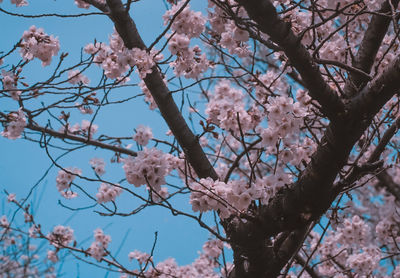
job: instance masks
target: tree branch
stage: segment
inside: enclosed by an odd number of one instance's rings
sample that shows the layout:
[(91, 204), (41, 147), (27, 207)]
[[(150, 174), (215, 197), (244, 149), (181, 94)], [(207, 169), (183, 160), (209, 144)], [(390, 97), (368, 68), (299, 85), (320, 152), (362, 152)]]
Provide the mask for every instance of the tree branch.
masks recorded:
[[(399, 0), (387, 0), (382, 3), (380, 10), (372, 16), (371, 20), (365, 33), (356, 56), (352, 64), (354, 68), (360, 69), (363, 72), (369, 74), (373, 65), (378, 51), (391, 21), (391, 17), (382, 15), (383, 14), (389, 14), (391, 11), (391, 7), (389, 1), (391, 1), (394, 7), (398, 7)], [(350, 72), (348, 81), (346, 83), (344, 90), (345, 95), (348, 97), (354, 96), (358, 91), (358, 89), (363, 83), (368, 81), (364, 75), (356, 72)]]
[(370, 156), (368, 160), (370, 163), (377, 161), (382, 153), (385, 149), (387, 145), (395, 134), (396, 134), (400, 127), (400, 117), (397, 117), (394, 123), (387, 129), (376, 147), (373, 152)]
[(327, 64), (334, 65), (338, 67), (342, 68), (352, 73), (356, 73), (362, 76), (365, 80), (369, 81), (372, 80), (372, 77), (367, 73), (359, 69), (348, 65), (340, 62), (339, 61), (323, 59), (314, 59), (315, 62), (319, 64)]
[[(198, 141), (198, 138), (193, 134), (179, 110), (163, 80), (157, 66), (153, 66), (152, 73), (146, 75), (144, 82), (151, 93), (164, 119), (182, 148), (189, 162), (199, 177), (202, 178), (210, 177), (214, 179), (218, 178), (217, 174), (203, 151)], [(107, 0), (107, 4), (110, 9), (110, 17), (113, 22), (118, 33), (123, 40), (125, 45), (129, 49), (135, 48), (148, 49), (139, 34), (134, 22), (122, 4), (121, 0)]]
[(372, 81), (366, 86), (355, 96), (351, 100), (348, 106), (348, 108), (352, 113), (360, 115), (365, 119), (372, 117), (381, 109), (383, 105), (399, 91), (400, 87), (400, 55), (397, 55), (381, 74)]
[(400, 185), (394, 182), (391, 176), (385, 171), (383, 171), (377, 175), (379, 182), (377, 185), (379, 187), (385, 188), (386, 190), (387, 191), (395, 197), (398, 202), (400, 202)]
[(301, 43), (300, 38), (295, 35), (291, 29), (290, 23), (283, 21), (278, 15), (272, 3), (268, 0), (237, 0), (246, 10), (250, 18), (257, 23), (260, 30), (270, 36), (272, 41), (279, 45), (283, 50), (291, 63), (300, 74), (311, 97), (317, 101), (322, 106), (322, 111), (330, 120), (334, 120), (344, 114), (344, 105), (336, 93), (324, 80), (319, 70), (318, 65), (314, 63), (309, 53)]
[(68, 139), (73, 141), (80, 142), (84, 144), (93, 146), (98, 147), (103, 149), (107, 149), (118, 153), (125, 154), (133, 156), (137, 156), (137, 153), (133, 151), (119, 146), (107, 144), (100, 141), (90, 139), (86, 137), (83, 137), (64, 132), (59, 132), (49, 128), (36, 125), (32, 123), (29, 123), (25, 128), (47, 134), (57, 138), (63, 139)]

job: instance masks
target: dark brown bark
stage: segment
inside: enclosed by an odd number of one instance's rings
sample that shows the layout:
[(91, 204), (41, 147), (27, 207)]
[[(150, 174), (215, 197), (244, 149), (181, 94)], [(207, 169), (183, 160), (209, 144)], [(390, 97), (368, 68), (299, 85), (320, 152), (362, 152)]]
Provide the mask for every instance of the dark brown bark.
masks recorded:
[[(190, 164), (200, 178), (210, 177), (217, 180), (217, 174), (203, 151), (196, 136), (191, 131), (173, 99), (172, 95), (165, 84), (158, 68), (154, 66), (151, 73), (145, 77), (144, 82), (151, 93), (162, 115), (184, 152)], [(129, 49), (136, 48), (147, 49), (139, 34), (134, 22), (122, 4), (121, 0), (107, 0), (107, 4), (110, 10), (110, 17), (113, 21), (116, 29), (118, 33), (123, 40), (125, 45)]]
[(336, 93), (324, 80), (319, 70), (319, 66), (313, 61), (309, 53), (301, 43), (300, 38), (295, 35), (291, 29), (291, 24), (280, 19), (274, 7), (270, 1), (266, 0), (237, 0), (246, 10), (250, 18), (258, 24), (257, 26), (259, 30), (269, 35), (272, 41), (276, 43), (284, 51), (290, 62), (299, 73), (306, 87), (309, 91), (310, 96), (317, 101), (321, 105), (323, 113), (331, 120), (338, 118), (344, 113), (344, 105)]
[(377, 175), (377, 177), (379, 181), (377, 185), (379, 187), (385, 188), (386, 191), (394, 196), (399, 203), (400, 201), (400, 185), (394, 182), (391, 176), (385, 171)]
[[(364, 36), (352, 65), (366, 73), (370, 73), (372, 67), (374, 63), (376, 56), (391, 22), (391, 7), (388, 0), (386, 0), (382, 5), (377, 14), (373, 15), (366, 31), (365, 30)], [(347, 97), (353, 97), (362, 87), (363, 82), (364, 86), (368, 80), (362, 74), (358, 74), (354, 72), (351, 72), (345, 86), (344, 91)], [(394, 8), (397, 7), (399, 2), (398, 0), (390, 0)], [(387, 16), (381, 15), (383, 14), (387, 14)]]

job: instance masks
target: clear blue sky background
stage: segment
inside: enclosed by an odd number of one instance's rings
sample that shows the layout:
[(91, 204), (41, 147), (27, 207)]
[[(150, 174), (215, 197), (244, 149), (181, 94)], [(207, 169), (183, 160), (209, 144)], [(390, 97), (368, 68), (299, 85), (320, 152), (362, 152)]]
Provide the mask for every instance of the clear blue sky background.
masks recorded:
[[(93, 230), (99, 227), (112, 236), (111, 249), (115, 252), (121, 244), (125, 235), (128, 234), (118, 256), (122, 261), (128, 263), (127, 254), (135, 249), (150, 253), (154, 238), (154, 232), (158, 231), (158, 241), (154, 256), (156, 263), (173, 256), (180, 265), (189, 264), (196, 258), (204, 242), (209, 236), (208, 232), (199, 228), (195, 222), (182, 217), (173, 217), (168, 211), (157, 208), (148, 209), (139, 215), (123, 218), (119, 217), (107, 218), (98, 216), (91, 209), (74, 213), (59, 206), (57, 201), (62, 200), (65, 204), (78, 207), (90, 204), (82, 198), (72, 201), (63, 200), (58, 193), (55, 180), (58, 170), (54, 166), (44, 180), (38, 184), (30, 201), (35, 207), (35, 215), (46, 231), (59, 224), (71, 226), (75, 231), (75, 237), (79, 243), (88, 240), (81, 245), (88, 249), (93, 239)], [(10, 16), (0, 13), (0, 51), (7, 51), (18, 41), (24, 31), (32, 25), (44, 28), (45, 32), (59, 37), (62, 52), (69, 52), (66, 63), (72, 65), (78, 61), (81, 48), (94, 40), (108, 42), (108, 37), (113, 31), (113, 25), (106, 16), (95, 16), (65, 19), (54, 17), (31, 19)], [(44, 151), (37, 144), (21, 140), (10, 140), (0, 137), (0, 184), (1, 196), (5, 197), (4, 190), (16, 193), (19, 198), (25, 197), (34, 184), (39, 180), (51, 163)], [(143, 124), (151, 126), (155, 135), (162, 138), (168, 129), (160, 115), (154, 111), (150, 111), (142, 99), (128, 104), (108, 107), (102, 111), (96, 121), (99, 126), (98, 134), (106, 134), (112, 136), (131, 136), (136, 125)], [(143, 0), (138, 3), (133, 3), (132, 15), (144, 40), (148, 45), (163, 29), (161, 16), (165, 11), (165, 6), (162, 0)], [(103, 157), (107, 164), (105, 178), (116, 182), (123, 177), (122, 164), (110, 165), (111, 152), (88, 148), (78, 153), (70, 155), (59, 161), (63, 167), (75, 166), (81, 168), (84, 173), (90, 173), (89, 159), (93, 157)], [(29, 6), (20, 8), (11, 5), (9, 0), (4, 0), (0, 7), (6, 10), (26, 14), (54, 13), (71, 14), (94, 11), (96, 9), (85, 10), (76, 8), (72, 0), (57, 1), (51, 0), (30, 1)], [(80, 262), (78, 267), (78, 262), (71, 256), (61, 267), (65, 277), (105, 277), (105, 271)], [(56, 59), (51, 66), (43, 68), (38, 61), (32, 62), (24, 72), (28, 82), (38, 81), (49, 75)], [(136, 202), (125, 194), (120, 197), (121, 206), (132, 207)], [(194, 0), (191, 5), (193, 9), (205, 11), (206, 1)], [(15, 104), (0, 99), (1, 110), (16, 110)], [(96, 191), (99, 185), (94, 183), (80, 182), (81, 186), (87, 186), (89, 191)], [(10, 214), (10, 207), (2, 200), (1, 214)], [(131, 88), (121, 93), (132, 94), (140, 93), (139, 88)], [(179, 201), (179, 206), (189, 208), (188, 198)], [(89, 119), (76, 113), (76, 120)], [(129, 263), (130, 268), (136, 268), (136, 263)], [(5, 60), (6, 64), (15, 62), (15, 60)], [(115, 274), (110, 274), (107, 277), (119, 277)], [(97, 76), (88, 76), (93, 80)]]

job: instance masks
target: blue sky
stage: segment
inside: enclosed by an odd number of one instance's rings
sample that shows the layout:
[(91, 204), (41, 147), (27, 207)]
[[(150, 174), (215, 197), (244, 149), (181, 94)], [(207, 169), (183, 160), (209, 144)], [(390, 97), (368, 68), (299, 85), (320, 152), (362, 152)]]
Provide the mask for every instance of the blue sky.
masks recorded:
[[(174, 217), (165, 209), (151, 208), (138, 215), (124, 218), (120, 217), (105, 218), (97, 215), (92, 209), (80, 211), (76, 213), (63, 208), (58, 204), (59, 200), (74, 207), (84, 206), (90, 203), (83, 199), (68, 201), (61, 198), (55, 186), (55, 180), (58, 170), (54, 166), (45, 178), (37, 185), (30, 200), (34, 208), (37, 219), (46, 231), (59, 224), (71, 226), (75, 231), (75, 237), (79, 243), (84, 241), (82, 246), (88, 248), (93, 239), (93, 230), (99, 227), (112, 236), (112, 250), (116, 251), (122, 243), (125, 235), (128, 235), (119, 253), (121, 260), (127, 262), (127, 253), (136, 249), (150, 253), (154, 238), (154, 233), (158, 231), (158, 239), (155, 254), (155, 262), (161, 261), (169, 257), (175, 257), (180, 265), (189, 264), (197, 257), (202, 245), (209, 236), (208, 232), (199, 228), (196, 223), (183, 217)], [(71, 65), (78, 61), (81, 48), (94, 40), (108, 42), (108, 37), (113, 31), (113, 25), (106, 16), (94, 16), (78, 18), (66, 18), (50, 17), (30, 19), (0, 14), (1, 31), (0, 51), (7, 51), (18, 41), (23, 32), (33, 25), (44, 28), (45, 32), (58, 37), (61, 47), (60, 52), (69, 52), (65, 65)], [(38, 144), (21, 140), (10, 140), (0, 137), (1, 158), (0, 163), (0, 184), (1, 196), (5, 197), (4, 190), (16, 193), (18, 198), (24, 198), (32, 187), (43, 175), (51, 163), (45, 152)], [(154, 111), (150, 111), (142, 99), (120, 105), (110, 106), (102, 110), (96, 121), (99, 126), (98, 134), (106, 134), (112, 136), (129, 136), (133, 134), (133, 129), (140, 124), (150, 125), (157, 137), (165, 137), (165, 133), (168, 129), (160, 115)], [(162, 16), (166, 8), (162, 0), (143, 0), (133, 4), (132, 15), (144, 40), (148, 45), (163, 30)], [(95, 157), (103, 157), (107, 164), (107, 178), (116, 182), (123, 177), (122, 165), (110, 164), (111, 152), (91, 148), (71, 154), (58, 161), (64, 167), (77, 166), (85, 172), (90, 172), (89, 159)], [(59, 1), (47, 0), (35, 1), (31, 0), (28, 7), (17, 8), (4, 0), (0, 7), (8, 11), (27, 14), (57, 13), (62, 14), (72, 14), (95, 11), (94, 9), (84, 10), (76, 8), (73, 0)], [(79, 263), (70, 256), (61, 268), (66, 277), (99, 277), (104, 277), (105, 271), (83, 263)], [(39, 61), (34, 61), (24, 71), (27, 83), (42, 80), (51, 73), (55, 60), (51, 66), (43, 68)], [(137, 201), (123, 194), (120, 199), (121, 205), (129, 207)], [(16, 110), (15, 103), (0, 100), (1, 110)], [(204, 9), (205, 1), (196, 0), (190, 5), (195, 9)], [(99, 185), (83, 182), (79, 184), (95, 192)], [(10, 214), (10, 208), (3, 200), (0, 214)], [(178, 200), (179, 206), (189, 208), (188, 197)], [(140, 94), (139, 88), (135, 87), (122, 92), (128, 94)], [(95, 69), (88, 77), (95, 80), (101, 69)], [(5, 65), (17, 60), (7, 59)], [(78, 121), (86, 118), (76, 114)], [(137, 266), (133, 263), (129, 263), (131, 269)], [(108, 277), (118, 277), (111, 273)]]

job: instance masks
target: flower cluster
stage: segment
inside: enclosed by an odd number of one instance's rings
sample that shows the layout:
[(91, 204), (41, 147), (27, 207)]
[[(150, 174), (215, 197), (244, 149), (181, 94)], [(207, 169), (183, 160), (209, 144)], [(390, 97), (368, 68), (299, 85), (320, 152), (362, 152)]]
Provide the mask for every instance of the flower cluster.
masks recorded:
[(138, 72), (141, 79), (145, 79), (146, 75), (151, 73), (152, 72), (152, 68), (155, 64), (155, 60), (158, 61), (162, 59), (162, 55), (156, 56), (156, 51), (152, 49), (151, 53), (149, 53), (145, 50), (144, 50), (137, 48), (133, 48), (131, 51), (131, 58), (133, 62), (134, 63), (130, 62), (127, 63), (131, 66), (136, 66)]
[(91, 138), (93, 134), (97, 132), (98, 128), (98, 126), (94, 124), (87, 120), (82, 120), (81, 126), (80, 129), (81, 131), (84, 135), (88, 135), (90, 139)]
[(354, 215), (351, 220), (345, 219), (342, 227), (337, 228), (338, 234), (338, 242), (344, 245), (367, 245), (370, 239), (370, 228), (358, 215)]
[(128, 182), (133, 185), (137, 187), (143, 185), (147, 185), (153, 190), (157, 192), (161, 191), (161, 185), (165, 184), (165, 176), (172, 170), (166, 158), (166, 155), (162, 151), (155, 148), (149, 148), (151, 149), (144, 148), (144, 150), (138, 152), (135, 158), (130, 157), (123, 160), (124, 164), (123, 167)]
[(273, 132), (278, 136), (283, 139), (295, 133), (298, 133), (303, 117), (307, 116), (307, 111), (303, 108), (299, 102), (293, 103), (293, 98), (282, 96), (270, 98), (267, 107), (269, 123), (269, 129)]
[(80, 84), (88, 85), (90, 81), (87, 77), (82, 74), (81, 74), (80, 70), (72, 70), (68, 72), (68, 82), (72, 84)]
[(148, 144), (149, 140), (153, 138), (153, 136), (151, 128), (146, 126), (140, 125), (136, 128), (136, 133), (133, 137), (133, 140), (137, 142), (140, 145), (145, 146)]
[(18, 76), (13, 73), (14, 72), (6, 71), (2, 70), (2, 78), (1, 80), (3, 84), (3, 87), (4, 91), (9, 92), (10, 96), (15, 100), (19, 100), (19, 97), (21, 93), (21, 91), (17, 89), (17, 86)]
[[(219, 41), (220, 45), (228, 50), (231, 55), (237, 55), (241, 58), (248, 57), (250, 53), (249, 46), (246, 42), (249, 40), (249, 34), (247, 31), (237, 27), (237, 25), (232, 20), (228, 20), (229, 16), (226, 15), (225, 11), (219, 7), (218, 7), (211, 1), (209, 1), (209, 8), (213, 7), (215, 10), (209, 10), (208, 18), (211, 25), (212, 29), (211, 29), (215, 36), (220, 38)], [(236, 15), (242, 17), (246, 17), (247, 14), (243, 8), (236, 8), (235, 11)]]
[(29, 30), (24, 32), (22, 38), (23, 40), (20, 45), (21, 48), (20, 51), (22, 58), (26, 60), (31, 60), (37, 58), (41, 60), (43, 66), (48, 66), (51, 62), (52, 56), (56, 56), (60, 48), (59, 41), (51, 35), (47, 35), (42, 28), (36, 28), (35, 26), (31, 26)]
[(51, 262), (44, 264), (41, 255), (41, 249), (32, 243), (34, 242), (27, 233), (25, 227), (19, 226), (12, 227), (6, 216), (0, 216), (0, 238), (1, 236), (0, 245), (0, 277), (3, 278), (10, 277), (23, 278), (27, 277), (32, 278), (38, 278), (43, 277), (50, 278), (54, 278), (57, 276), (54, 272), (54, 264)]
[(58, 255), (57, 257), (57, 252), (53, 250), (48, 250), (47, 253), (47, 259), (54, 263), (58, 262), (59, 260)]
[[(28, 4), (29, 3), (25, 0), (11, 0), (11, 3), (16, 5), (16, 7), (18, 7), (27, 6)], [(0, 2), (1, 4), (3, 0), (0, 0)]]
[[(398, 243), (400, 239), (400, 216), (396, 198), (391, 195), (384, 197), (384, 205), (380, 207), (378, 212), (379, 220), (375, 228), (375, 231), (378, 239), (382, 244), (386, 245), (389, 250), (393, 250), (394, 253), (398, 248)], [(397, 177), (396, 173), (394, 176)]]
[[(222, 242), (218, 240), (211, 240), (206, 242), (203, 246), (203, 252), (200, 252), (198, 257), (192, 264), (183, 266), (178, 266), (175, 260), (171, 258), (157, 264), (153, 270), (152, 266), (145, 274), (145, 277), (160, 277), (164, 278), (171, 277), (187, 277), (200, 278), (204, 277), (211, 278), (220, 278), (222, 273), (216, 273), (216, 268), (221, 267), (217, 260), (222, 252), (223, 246)], [(141, 254), (140, 252), (137, 254)], [(221, 276), (226, 277), (228, 276)]]
[(8, 220), (6, 216), (4, 214), (1, 218), (0, 216), (0, 227), (2, 227), (6, 229), (10, 226), (8, 225), (10, 225)]
[(253, 192), (254, 190), (253, 196), (264, 204), (268, 204), (269, 202), (282, 187), (291, 183), (293, 178), (280, 167), (273, 175), (268, 175), (260, 179), (257, 179), (252, 187)]
[(164, 25), (167, 25), (174, 16), (174, 21), (173, 21), (170, 29), (178, 34), (185, 34), (188, 38), (199, 37), (205, 28), (206, 19), (202, 16), (201, 12), (195, 12), (191, 10), (189, 4), (176, 16), (178, 12), (182, 7), (185, 1), (179, 1), (179, 3), (175, 5), (172, 5), (171, 9), (167, 10), (163, 16), (164, 21)]
[(363, 252), (353, 254), (348, 257), (347, 262), (348, 267), (358, 275), (356, 276), (363, 277), (360, 275), (366, 275), (367, 278), (372, 272), (378, 268), (380, 259), (381, 259), (381, 254), (379, 250), (380, 249), (372, 248), (365, 248), (364, 247)]
[(177, 59), (173, 62), (170, 63), (170, 66), (174, 68), (174, 73), (178, 76), (182, 76), (182, 75), (186, 78), (198, 78), (203, 73), (208, 70), (211, 65), (208, 60), (206, 56), (197, 45), (192, 48), (183, 48), (177, 49), (180, 43), (178, 40), (182, 38), (182, 36), (176, 33), (170, 41), (169, 45), (169, 49), (173, 49), (173, 51), (177, 51)]
[(169, 36), (168, 48), (172, 54), (177, 56), (176, 61), (169, 63), (174, 69), (174, 73), (178, 76), (184, 76), (187, 78), (197, 78), (209, 68), (210, 64), (204, 53), (201, 53), (201, 48), (197, 45), (191, 48), (189, 48), (191, 38), (199, 37), (205, 28), (206, 19), (202, 16), (201, 12), (193, 12), (188, 5), (178, 14), (178, 13), (185, 1), (181, 1), (177, 4), (172, 6), (164, 15), (164, 25), (167, 25), (172, 18), (174, 18), (170, 29), (175, 33)]
[(151, 193), (151, 198), (153, 202), (157, 203), (161, 202), (169, 196), (168, 188), (166, 187), (160, 187), (162, 188), (158, 191), (157, 192), (153, 191)]
[(396, 266), (396, 267), (393, 273), (392, 272), (393, 278), (400, 278), (400, 265)]
[(37, 238), (40, 234), (41, 229), (40, 226), (34, 224), (29, 228), (28, 233), (30, 238)]
[(71, 126), (68, 124), (60, 128), (60, 132), (62, 132), (79, 135), (88, 136), (89, 136), (90, 139), (93, 135), (93, 134), (97, 132), (98, 126), (95, 124), (94, 124), (87, 120), (82, 120), (81, 125), (79, 125), (79, 123), (74, 124), (76, 125)]
[[(79, 8), (89, 9), (90, 8), (90, 4), (89, 4), (82, 0), (75, 0), (74, 2), (77, 6)], [(96, 0), (97, 2), (101, 4), (105, 4), (106, 2), (106, 0)]]
[[(244, 96), (241, 90), (234, 88), (228, 80), (221, 80), (215, 87), (215, 93), (211, 96), (206, 108), (205, 112), (209, 117), (210, 121), (225, 130), (232, 131), (234, 134), (239, 135), (239, 127), (245, 132), (255, 127), (258, 123), (245, 108), (244, 100)], [(238, 117), (240, 121), (240, 126), (239, 124)]]
[(95, 55), (94, 62), (100, 65), (104, 69), (106, 77), (113, 79), (121, 78), (124, 73), (131, 67), (137, 66), (136, 67), (140, 77), (144, 79), (146, 75), (152, 72), (152, 68), (156, 63), (162, 59), (162, 55), (158, 53), (155, 49), (152, 49), (149, 54), (147, 51), (138, 48), (128, 49), (124, 46), (124, 43), (116, 31), (110, 36), (110, 44), (109, 46), (102, 43), (88, 44), (84, 49), (87, 54)]
[(104, 174), (105, 172), (105, 163), (103, 159), (101, 158), (92, 158), (89, 162), (89, 163), (92, 167), (96, 174), (100, 176)]
[(222, 241), (217, 239), (212, 239), (214, 240), (210, 240), (204, 243), (203, 248), (203, 253), (208, 256), (214, 259), (216, 259), (221, 255), (223, 248), (223, 243)]
[(20, 138), (23, 131), (26, 125), (26, 119), (22, 109), (17, 110), (19, 111), (12, 112), (7, 115), (7, 118), (8, 122), (5, 127), (3, 131), (1, 133), (2, 136), (7, 138), (10, 139), (16, 139)]
[(133, 260), (134, 259), (138, 261), (139, 263), (140, 264), (144, 264), (152, 260), (152, 256), (146, 253), (138, 251), (139, 250), (135, 250), (131, 252), (128, 255), (129, 260)]
[(262, 204), (267, 204), (280, 188), (292, 181), (290, 176), (281, 170), (279, 170), (275, 175), (271, 175), (258, 180), (250, 186), (243, 180), (231, 180), (226, 183), (221, 181), (214, 181), (210, 178), (202, 179), (198, 182), (192, 182), (190, 185), (191, 194), (190, 201), (193, 211), (198, 211), (203, 212), (211, 210), (218, 211), (221, 218), (225, 218), (240, 211), (245, 211), (253, 200), (260, 200)]
[(14, 193), (9, 193), (7, 196), (7, 202), (16, 202), (16, 194)]
[(245, 210), (251, 202), (252, 198), (249, 191), (248, 191), (244, 182), (236, 181), (230, 181), (226, 183), (219, 181), (214, 181), (210, 178), (202, 179), (198, 182), (194, 182), (189, 186), (192, 192), (190, 198), (190, 203), (192, 206), (192, 210), (196, 212), (198, 211), (203, 212), (211, 210), (218, 211), (221, 218), (226, 218), (232, 214), (234, 214), (236, 210)]
[(77, 175), (81, 175), (81, 170), (76, 168), (69, 168), (65, 169), (59, 170), (58, 174), (56, 178), (56, 183), (57, 189), (63, 197), (69, 199), (77, 197), (77, 193), (72, 191), (70, 187), (72, 183), (76, 176)]
[(52, 232), (47, 235), (47, 237), (50, 243), (57, 248), (62, 248), (65, 246), (67, 246), (74, 240), (73, 231), (70, 227), (67, 227), (60, 225), (54, 227)]
[(82, 0), (75, 0), (74, 2), (77, 6), (79, 8), (89, 9), (90, 8), (90, 4), (89, 4)]
[(261, 146), (265, 148), (269, 154), (276, 151), (278, 141), (282, 142), (279, 149), (279, 154), (280, 162), (284, 164), (291, 163), (296, 166), (299, 165), (302, 160), (308, 160), (308, 155), (314, 150), (314, 143), (308, 138), (300, 138), (299, 135), (300, 128), (303, 123), (303, 118), (309, 114), (307, 108), (300, 102), (294, 103), (292, 98), (283, 96), (279, 96), (269, 98), (269, 102), (266, 106), (268, 115), (268, 127), (266, 128), (260, 126), (255, 130), (260, 134), (261, 140)]
[[(338, 226), (336, 230), (331, 230), (324, 239), (318, 250), (321, 257), (320, 259), (323, 263), (318, 266), (318, 271), (323, 275), (333, 277), (335, 274), (342, 273), (344, 269), (348, 269), (357, 274), (357, 277), (370, 277), (375, 271), (379, 269), (379, 265), (382, 255), (380, 250), (373, 240), (369, 225), (363, 219), (357, 215), (353, 215), (350, 219), (346, 219)], [(312, 249), (318, 247), (319, 235), (313, 231), (313, 242), (311, 245)]]
[(115, 201), (116, 197), (117, 197), (122, 193), (122, 189), (119, 187), (104, 183), (101, 183), (101, 184), (96, 195), (97, 201), (99, 203), (104, 203), (112, 201)]
[(98, 261), (101, 261), (102, 258), (107, 255), (107, 251), (105, 250), (108, 248), (108, 244), (111, 242), (111, 238), (109, 235), (105, 235), (101, 228), (99, 228), (94, 231), (94, 236), (95, 240), (91, 245), (88, 250), (88, 252), (92, 257)]

